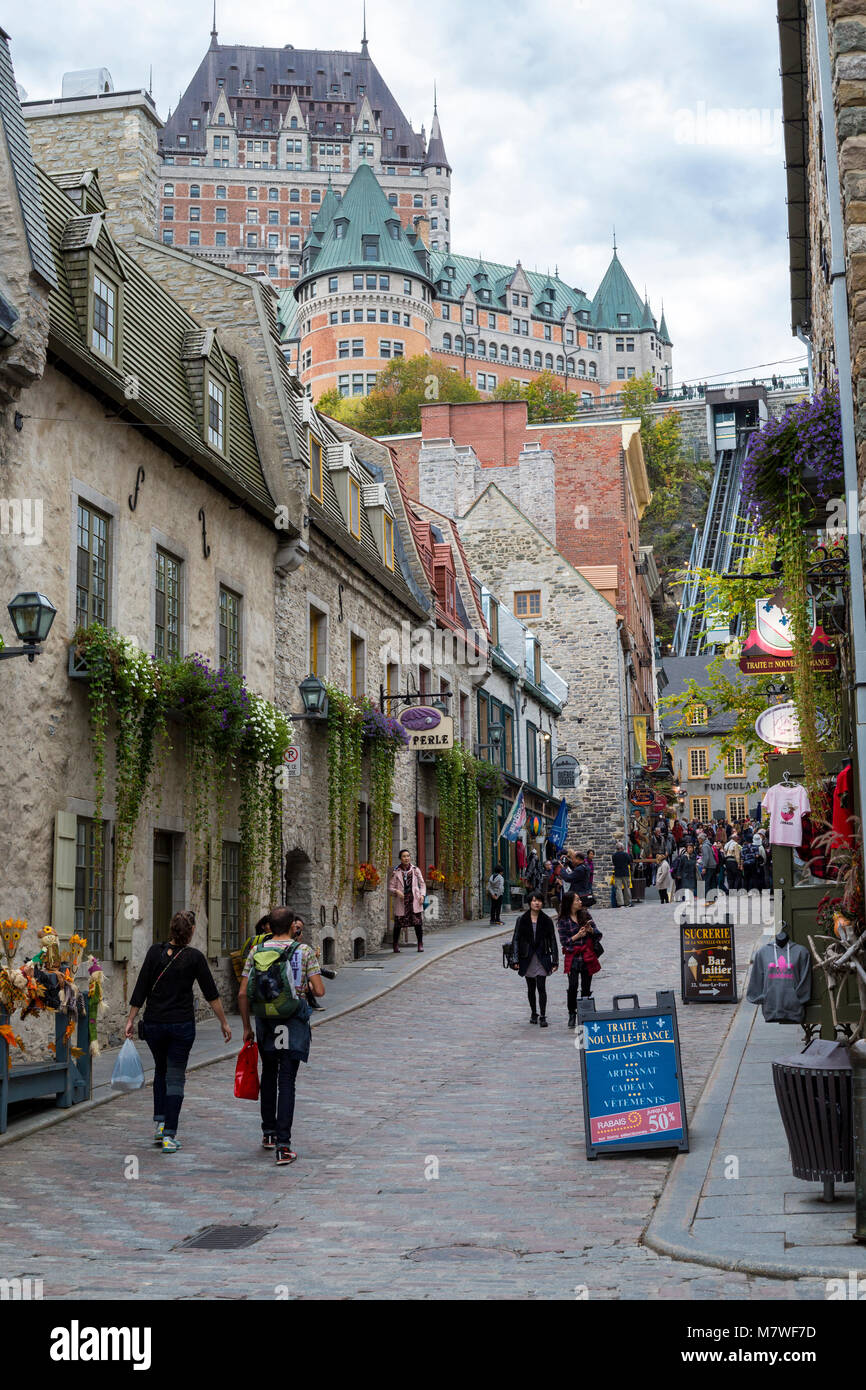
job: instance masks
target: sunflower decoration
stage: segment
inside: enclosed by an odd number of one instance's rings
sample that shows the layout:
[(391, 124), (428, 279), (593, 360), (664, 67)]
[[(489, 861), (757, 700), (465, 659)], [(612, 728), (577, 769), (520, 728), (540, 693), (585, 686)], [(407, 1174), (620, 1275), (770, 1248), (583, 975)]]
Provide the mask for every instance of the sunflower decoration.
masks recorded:
[(87, 945), (86, 938), (74, 932), (68, 942), (69, 950), (69, 962), (73, 977), (77, 971)]
[(26, 920), (9, 918), (0, 923), (0, 934), (8, 968), (11, 969), (20, 939), (27, 927)]

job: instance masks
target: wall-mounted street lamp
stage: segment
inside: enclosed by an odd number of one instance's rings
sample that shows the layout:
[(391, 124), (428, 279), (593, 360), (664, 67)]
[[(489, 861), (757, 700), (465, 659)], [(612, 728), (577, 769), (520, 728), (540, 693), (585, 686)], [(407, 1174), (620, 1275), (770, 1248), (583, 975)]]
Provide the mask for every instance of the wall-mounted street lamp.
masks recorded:
[(770, 680), (765, 684), (764, 691), (767, 700), (768, 708), (785, 701), (791, 692), (789, 688), (783, 680)]
[(496, 754), (501, 746), (504, 730), (504, 725), (497, 723), (492, 723), (488, 725), (488, 732), (489, 742), (485, 744), (478, 744), (478, 751), (480, 753), (492, 749)]
[(299, 688), (304, 708), (304, 713), (292, 716), (293, 720), (298, 719), (326, 719), (328, 712), (328, 697), (326, 688), (320, 679), (312, 673), (300, 683)]
[(24, 644), (20, 647), (0, 649), (0, 660), (26, 655), (31, 663), (43, 650), (42, 643), (46, 640), (56, 615), (56, 608), (41, 592), (20, 592), (8, 605), (8, 611), (18, 639)]

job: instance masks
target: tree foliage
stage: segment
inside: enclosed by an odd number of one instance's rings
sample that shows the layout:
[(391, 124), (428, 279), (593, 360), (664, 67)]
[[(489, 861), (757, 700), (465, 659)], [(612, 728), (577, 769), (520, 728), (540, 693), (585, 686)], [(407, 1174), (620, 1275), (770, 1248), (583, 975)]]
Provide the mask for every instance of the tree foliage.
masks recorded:
[(502, 401), (517, 400), (526, 400), (528, 407), (528, 419), (530, 423), (572, 419), (580, 407), (580, 401), (577, 392), (565, 390), (557, 377), (550, 370), (544, 370), (526, 386), (514, 378), (507, 379), (493, 393), (493, 399)]
[(413, 358), (395, 358), (378, 374), (375, 389), (363, 397), (342, 397), (334, 387), (317, 401), (317, 410), (372, 436), (412, 432), (421, 429), (421, 407), (426, 404), (476, 401), (482, 398), (470, 381), (429, 356), (418, 356)]
[(619, 396), (624, 415), (639, 419), (641, 439), (650, 485), (654, 492), (679, 487), (685, 474), (685, 466), (682, 458), (681, 417), (679, 411), (672, 409), (659, 416), (652, 411), (656, 398), (651, 371), (628, 381)]

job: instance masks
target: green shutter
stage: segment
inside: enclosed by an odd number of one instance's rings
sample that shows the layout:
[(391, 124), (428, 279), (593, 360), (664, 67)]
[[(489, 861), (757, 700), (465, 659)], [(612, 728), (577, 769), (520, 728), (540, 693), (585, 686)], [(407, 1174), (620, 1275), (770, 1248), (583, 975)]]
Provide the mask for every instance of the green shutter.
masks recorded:
[(77, 832), (77, 817), (73, 813), (58, 811), (55, 818), (52, 916), (51, 923), (59, 938), (65, 941), (73, 934), (75, 923), (75, 887)]
[[(131, 960), (132, 952), (133, 927), (142, 919), (142, 907), (136, 893), (136, 882), (134, 874), (134, 854), (127, 865), (123, 885), (118, 885), (113, 900), (113, 957), (115, 961)], [(106, 910), (111, 901), (106, 893)], [(116, 881), (112, 873), (112, 882)]]
[(222, 953), (222, 843), (211, 846), (208, 894), (207, 955), (211, 959), (220, 957)]

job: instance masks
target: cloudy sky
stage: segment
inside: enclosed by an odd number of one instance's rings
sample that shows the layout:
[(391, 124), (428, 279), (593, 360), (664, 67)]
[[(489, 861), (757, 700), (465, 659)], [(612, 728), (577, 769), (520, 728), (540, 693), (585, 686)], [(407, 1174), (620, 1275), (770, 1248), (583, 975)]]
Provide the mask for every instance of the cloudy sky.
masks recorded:
[[(614, 223), (622, 262), (641, 294), (645, 284), (657, 316), (662, 299), (674, 344), (674, 378), (699, 380), (744, 372), (750, 379), (763, 363), (787, 374), (804, 358), (790, 331), (778, 44), (772, 0), (666, 0), (664, 6), (637, 0), (452, 0), (367, 0), (369, 53), (416, 129), (431, 122), (433, 80), (437, 79), (443, 136), (453, 169), (452, 244), (455, 251), (544, 269), (558, 265), (563, 278), (593, 294), (609, 261)], [(59, 96), (64, 71), (105, 65), (119, 91), (146, 84), (153, 66), (153, 92), (161, 115), (177, 102), (209, 45), (212, 0), (156, 0), (130, 7), (111, 0), (34, 0), (4, 21), (11, 34), (15, 73), (31, 99)], [(358, 50), (361, 36), (361, 0), (318, 0), (312, 5), (275, 6), (262, 0), (217, 0), (218, 28), (222, 42)]]

